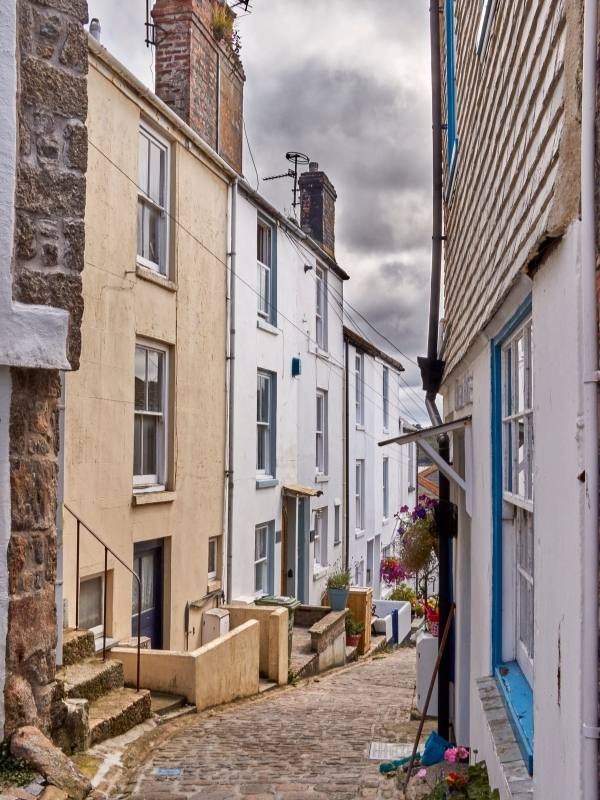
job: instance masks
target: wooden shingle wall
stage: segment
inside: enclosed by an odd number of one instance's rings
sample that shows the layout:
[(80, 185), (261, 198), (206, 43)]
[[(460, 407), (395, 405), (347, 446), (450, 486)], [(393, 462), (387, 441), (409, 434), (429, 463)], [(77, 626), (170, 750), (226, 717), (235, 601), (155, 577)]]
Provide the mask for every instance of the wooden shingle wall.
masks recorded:
[[(478, 55), (475, 48), (482, 4), (469, 0), (455, 0), (456, 77), (458, 150), (452, 184), (448, 191), (448, 173), (445, 159), (445, 264), (446, 374), (450, 374), (477, 334), (489, 320), (519, 273), (540, 263), (546, 243), (563, 234), (579, 212), (579, 140), (581, 41), (581, 1), (577, 0), (516, 0), (495, 3), (485, 53)], [(445, 65), (445, 44), (442, 36), (442, 64)], [(442, 13), (442, 33), (445, 21)]]

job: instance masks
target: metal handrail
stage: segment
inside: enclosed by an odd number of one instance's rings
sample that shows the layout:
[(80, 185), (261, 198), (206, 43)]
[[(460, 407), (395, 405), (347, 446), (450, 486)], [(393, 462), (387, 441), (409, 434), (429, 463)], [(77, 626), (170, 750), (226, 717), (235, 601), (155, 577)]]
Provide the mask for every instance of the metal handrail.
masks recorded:
[(81, 526), (96, 539), (104, 548), (104, 589), (103, 612), (103, 661), (106, 661), (106, 633), (107, 611), (107, 588), (108, 552), (130, 573), (137, 582), (138, 590), (138, 614), (137, 637), (137, 660), (136, 691), (140, 690), (141, 630), (142, 586), (141, 577), (131, 568), (64, 502), (63, 507), (73, 516), (77, 524), (76, 569), (76, 600), (75, 623), (77, 629), (79, 625), (79, 603), (80, 581), (80, 532)]

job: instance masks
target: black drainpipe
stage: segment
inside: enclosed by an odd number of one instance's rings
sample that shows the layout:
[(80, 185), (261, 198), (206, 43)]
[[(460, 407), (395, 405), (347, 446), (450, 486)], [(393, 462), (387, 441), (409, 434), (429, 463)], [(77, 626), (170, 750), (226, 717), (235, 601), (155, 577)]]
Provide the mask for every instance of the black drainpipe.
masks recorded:
[[(444, 361), (438, 358), (438, 342), (443, 231), (442, 226), (442, 129), (441, 102), (440, 15), (440, 10), (437, 0), (432, 0), (430, 7), (430, 35), (431, 57), (433, 159), (433, 203), (432, 260), (427, 358), (418, 358), (424, 389), (426, 393), (426, 406), (433, 425), (441, 424), (442, 420), (436, 402), (444, 370)], [(440, 473), (439, 480), (439, 508), (437, 517), (439, 561), (439, 620), (440, 630), (444, 630), (448, 617), (451, 601), (451, 560), (450, 537), (453, 532), (452, 522), (453, 516), (450, 505), (450, 488), (448, 479)], [(446, 739), (450, 739), (450, 706), (451, 647), (446, 647), (441, 663), (438, 676), (438, 733)], [(449, 436), (443, 433), (438, 438), (438, 448), (441, 457), (449, 463), (450, 457)]]

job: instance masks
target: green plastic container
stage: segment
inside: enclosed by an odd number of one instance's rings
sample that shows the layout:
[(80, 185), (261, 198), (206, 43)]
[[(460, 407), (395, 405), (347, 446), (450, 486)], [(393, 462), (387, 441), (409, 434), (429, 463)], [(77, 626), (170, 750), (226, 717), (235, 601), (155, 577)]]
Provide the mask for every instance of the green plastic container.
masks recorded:
[(302, 603), (294, 597), (290, 596), (265, 595), (259, 598), (255, 601), (256, 605), (267, 606), (279, 606), (288, 609), (288, 660), (291, 659), (294, 616), (295, 609)]

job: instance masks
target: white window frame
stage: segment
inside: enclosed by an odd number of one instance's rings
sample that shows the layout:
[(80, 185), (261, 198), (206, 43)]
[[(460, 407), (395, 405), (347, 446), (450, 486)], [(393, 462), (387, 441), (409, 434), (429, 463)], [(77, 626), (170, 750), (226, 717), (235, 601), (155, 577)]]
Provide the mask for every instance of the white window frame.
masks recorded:
[[(147, 351), (155, 351), (163, 356), (163, 384), (160, 388), (160, 394), (162, 405), (162, 411), (156, 412), (135, 409), (135, 388), (134, 392), (134, 422), (136, 416), (153, 416), (158, 418), (156, 451), (157, 474), (142, 474), (136, 475), (134, 469), (133, 482), (134, 489), (164, 489), (167, 481), (167, 461), (169, 426), (169, 395), (168, 391), (169, 379), (169, 349), (156, 343), (141, 339), (136, 340), (135, 351), (139, 348)], [(134, 457), (133, 461), (135, 465), (135, 432), (134, 435)], [(134, 385), (135, 383), (135, 354), (134, 356)]]
[[(529, 683), (533, 686), (534, 664), (535, 590), (534, 577), (534, 481), (533, 466), (534, 444), (532, 359), (532, 319), (530, 315), (501, 346), (502, 410), (503, 497), (508, 509), (512, 507), (512, 541), (508, 540), (503, 555), (505, 578), (503, 591), (511, 593), (504, 599), (508, 618), (512, 618), (512, 625), (503, 631), (503, 660), (516, 660)], [(511, 524), (507, 518), (507, 529)]]
[(383, 457), (382, 462), (382, 486), (383, 512), (382, 516), (384, 521), (388, 521), (389, 517), (389, 457)]
[(327, 301), (328, 289), (328, 281), (327, 270), (317, 263), (315, 270), (316, 292), (315, 320), (316, 332), (316, 342), (318, 347), (323, 351), (327, 351), (328, 347), (328, 305)]
[(364, 459), (357, 459), (355, 462), (355, 527), (357, 533), (362, 533), (365, 528), (365, 510), (364, 506), (365, 494), (365, 463)]
[[(217, 580), (219, 564), (219, 537), (210, 537), (208, 543), (208, 582)], [(210, 570), (211, 564), (211, 549), (213, 549), (214, 554), (212, 557), (214, 560), (214, 569)]]
[[(316, 393), (316, 414), (315, 437), (316, 461), (316, 471), (317, 475), (324, 476), (328, 474), (328, 391), (318, 389)], [(319, 414), (319, 406), (321, 406), (321, 414)], [(321, 416), (321, 422), (319, 425), (319, 416)]]
[[(254, 592), (255, 596), (261, 596), (268, 593), (269, 568), (268, 564), (269, 546), (269, 523), (263, 523), (255, 527), (254, 558)], [(260, 555), (259, 542), (259, 537), (264, 536), (264, 555)], [(263, 579), (259, 587), (257, 577), (257, 567), (260, 568)]]
[(356, 426), (360, 427), (364, 426), (364, 354), (359, 351), (355, 351), (355, 365), (354, 369), (355, 389), (355, 404)]
[(314, 572), (319, 571), (328, 566), (328, 507), (315, 509), (314, 514)]
[[(273, 248), (273, 238), (275, 234), (275, 230), (273, 225), (268, 223), (264, 218), (258, 216), (257, 221), (257, 300), (258, 307), (257, 310), (258, 315), (270, 323), (273, 318), (274, 299)], [(262, 231), (268, 233), (268, 245), (266, 252), (268, 263), (259, 258), (259, 237)], [(263, 292), (263, 277), (266, 290)]]
[(387, 366), (383, 365), (382, 370), (382, 397), (383, 427), (384, 432), (388, 432), (389, 428), (389, 395), (390, 371)]
[[(274, 477), (273, 451), (273, 422), (274, 416), (273, 400), (274, 396), (273, 385), (274, 375), (270, 372), (262, 370), (257, 370), (257, 419), (256, 423), (257, 429), (256, 456), (256, 474), (261, 478), (270, 478)], [(259, 419), (258, 394), (260, 381), (265, 381), (267, 396), (267, 420)], [(259, 466), (259, 438), (261, 435), (261, 431), (266, 431), (264, 454), (265, 462), (263, 466)]]
[[(163, 222), (159, 245), (160, 253), (158, 262), (153, 261), (138, 253), (136, 255), (136, 262), (152, 270), (165, 277), (169, 277), (170, 210), (170, 145), (168, 141), (146, 125), (142, 123), (139, 127), (138, 140), (138, 159), (139, 157), (139, 138), (144, 137), (159, 147), (164, 154), (164, 171), (163, 184), (164, 205), (158, 204), (148, 196), (139, 184), (139, 174), (138, 178), (138, 199), (136, 209), (141, 204), (152, 207), (160, 213)], [(139, 226), (139, 210), (137, 225)]]

